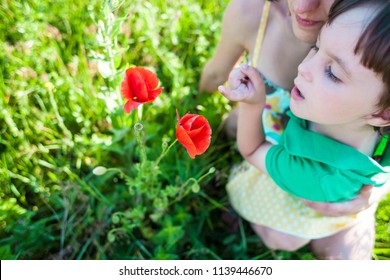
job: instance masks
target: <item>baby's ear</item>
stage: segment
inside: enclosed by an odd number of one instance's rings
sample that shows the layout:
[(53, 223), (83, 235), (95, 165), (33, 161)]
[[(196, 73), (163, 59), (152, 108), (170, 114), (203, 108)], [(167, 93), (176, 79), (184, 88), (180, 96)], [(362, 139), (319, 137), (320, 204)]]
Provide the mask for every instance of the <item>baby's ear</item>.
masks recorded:
[(373, 114), (368, 120), (368, 122), (371, 126), (378, 127), (385, 127), (390, 126), (390, 108), (388, 108), (382, 112), (377, 114)]

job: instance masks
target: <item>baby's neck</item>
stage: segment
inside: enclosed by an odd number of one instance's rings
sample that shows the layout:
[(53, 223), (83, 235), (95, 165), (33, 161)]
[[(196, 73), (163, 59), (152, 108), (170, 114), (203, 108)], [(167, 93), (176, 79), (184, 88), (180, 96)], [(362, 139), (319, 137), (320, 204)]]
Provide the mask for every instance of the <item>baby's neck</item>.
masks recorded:
[(366, 125), (358, 128), (354, 127), (339, 126), (333, 125), (326, 125), (315, 123), (309, 122), (309, 129), (316, 132), (331, 138), (345, 144), (355, 148), (362, 153), (371, 156), (373, 153), (380, 136), (378, 132), (374, 131), (372, 127)]

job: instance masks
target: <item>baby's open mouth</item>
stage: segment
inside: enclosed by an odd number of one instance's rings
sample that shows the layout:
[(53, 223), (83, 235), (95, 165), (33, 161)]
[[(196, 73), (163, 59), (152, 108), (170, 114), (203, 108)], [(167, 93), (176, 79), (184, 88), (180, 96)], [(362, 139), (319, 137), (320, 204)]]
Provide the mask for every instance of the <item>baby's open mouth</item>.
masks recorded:
[(300, 91), (296, 85), (295, 85), (292, 90), (291, 93), (291, 97), (295, 100), (304, 100), (305, 98), (301, 91)]
[(304, 98), (304, 97), (301, 92), (298, 88), (296, 88), (297, 90), (298, 95), (302, 98)]

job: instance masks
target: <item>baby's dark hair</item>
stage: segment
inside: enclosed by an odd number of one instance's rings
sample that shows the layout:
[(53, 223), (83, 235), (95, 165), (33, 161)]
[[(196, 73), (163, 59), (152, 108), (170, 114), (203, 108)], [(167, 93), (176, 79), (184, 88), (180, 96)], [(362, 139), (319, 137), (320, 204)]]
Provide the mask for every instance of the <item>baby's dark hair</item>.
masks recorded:
[[(336, 0), (330, 9), (328, 23), (330, 25), (337, 16), (347, 11), (357, 7), (364, 6), (373, 7), (373, 16), (369, 21), (366, 26), (354, 49), (354, 54), (362, 54), (361, 61), (362, 65), (372, 70), (381, 77), (385, 87), (385, 91), (379, 101), (378, 106), (379, 110), (377, 114), (390, 121), (390, 0)], [(382, 134), (390, 134), (390, 125), (389, 127), (375, 128)]]

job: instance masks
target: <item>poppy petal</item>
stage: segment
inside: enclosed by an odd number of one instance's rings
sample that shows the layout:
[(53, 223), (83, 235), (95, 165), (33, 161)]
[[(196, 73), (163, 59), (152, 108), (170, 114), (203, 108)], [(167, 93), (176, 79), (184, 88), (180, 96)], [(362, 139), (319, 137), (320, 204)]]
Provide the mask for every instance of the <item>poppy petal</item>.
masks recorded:
[[(137, 100), (137, 102), (143, 102), (148, 101), (148, 94), (147, 87), (144, 80), (143, 80), (142, 76), (138, 71), (134, 71), (133, 68), (127, 69), (133, 71), (127, 71), (126, 72), (127, 80), (131, 90), (133, 93), (132, 99)], [(129, 72), (129, 74), (127, 74), (127, 72)]]
[(133, 100), (129, 100), (125, 103), (124, 108), (125, 113), (129, 114), (132, 110), (136, 109), (141, 103), (132, 101)]
[(156, 89), (156, 86), (157, 88), (159, 82), (157, 76), (152, 72), (151, 71), (141, 67), (136, 67), (136, 69), (140, 74), (145, 82), (148, 91), (150, 91)]
[(200, 154), (204, 153), (208, 148), (210, 146), (211, 140), (211, 133), (206, 133), (208, 134), (204, 134), (199, 137), (194, 138), (192, 139), (197, 150), (197, 153)]
[(126, 78), (124, 79), (123, 80), (121, 84), (121, 93), (123, 98), (126, 99), (131, 99), (133, 95), (131, 90), (129, 86)]
[(184, 115), (180, 122), (184, 129), (188, 131), (192, 129), (192, 125), (195, 120), (197, 116), (198, 115), (192, 114), (187, 114), (185, 115)]
[(176, 137), (181, 144), (186, 148), (187, 152), (191, 158), (195, 158), (196, 152), (197, 150), (193, 142), (184, 129), (178, 124), (176, 128)]
[(197, 136), (200, 132), (204, 136), (207, 131), (211, 131), (211, 129), (206, 118), (200, 115), (197, 115), (192, 124), (191, 131), (189, 132), (188, 133), (191, 138), (193, 138)]
[(161, 87), (154, 90), (150, 91), (149, 92), (149, 100), (153, 101), (160, 95), (163, 90), (163, 87)]
[(202, 131), (204, 127), (203, 125), (202, 127), (200, 127), (196, 129), (190, 129), (192, 130), (188, 131), (188, 135), (192, 138), (196, 137), (201, 131), (202, 133)]

